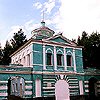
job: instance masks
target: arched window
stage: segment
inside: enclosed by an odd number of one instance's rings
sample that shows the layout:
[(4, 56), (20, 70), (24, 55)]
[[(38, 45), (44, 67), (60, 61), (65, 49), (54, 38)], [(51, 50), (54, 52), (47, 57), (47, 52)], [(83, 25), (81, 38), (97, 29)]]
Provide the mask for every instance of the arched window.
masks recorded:
[(62, 66), (63, 64), (63, 53), (60, 49), (58, 50), (57, 51), (57, 64), (58, 66)]
[(67, 66), (72, 66), (72, 54), (69, 50), (67, 53)]
[(46, 64), (48, 65), (52, 65), (53, 63), (53, 59), (52, 55), (53, 51), (49, 48), (46, 50)]
[(61, 66), (62, 64), (62, 54), (57, 54), (57, 65)]
[(52, 65), (52, 53), (47, 53), (47, 65)]

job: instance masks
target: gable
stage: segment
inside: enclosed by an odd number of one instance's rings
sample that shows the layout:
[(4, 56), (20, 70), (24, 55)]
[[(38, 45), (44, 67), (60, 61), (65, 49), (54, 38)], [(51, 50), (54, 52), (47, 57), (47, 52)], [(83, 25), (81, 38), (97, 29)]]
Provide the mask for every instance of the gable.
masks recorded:
[(56, 34), (58, 35), (55, 35), (49, 38), (45, 39), (44, 40), (48, 41), (61, 43), (73, 46), (76, 46), (76, 44), (65, 37), (61, 34)]
[(60, 37), (58, 37), (54, 39), (50, 39), (50, 41), (58, 42), (62, 43), (60, 42), (70, 44), (69, 42), (65, 40)]

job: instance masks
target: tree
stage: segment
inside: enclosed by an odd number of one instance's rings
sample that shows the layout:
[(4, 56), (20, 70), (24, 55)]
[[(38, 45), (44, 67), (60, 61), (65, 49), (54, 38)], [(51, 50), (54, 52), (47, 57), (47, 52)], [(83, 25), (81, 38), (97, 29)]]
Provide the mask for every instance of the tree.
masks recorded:
[(1, 45), (0, 48), (0, 66), (1, 64), (4, 65), (9, 65), (10, 62), (11, 64), (11, 60), (10, 55), (20, 47), (25, 43), (27, 42), (26, 35), (24, 35), (24, 33), (21, 28), (17, 33), (14, 33), (14, 35), (10, 42), (6, 41), (6, 43), (4, 49), (1, 49)]
[(1, 46), (1, 43), (0, 46), (0, 65), (2, 65), (3, 54), (3, 50)]
[(11, 38), (11, 42), (13, 49), (13, 53), (15, 51), (25, 43), (27, 42), (26, 35), (24, 35), (24, 33), (21, 28), (17, 33), (14, 33), (14, 35), (12, 39)]
[(10, 56), (12, 52), (12, 47), (8, 41), (6, 41), (5, 48), (4, 46), (3, 53), (2, 64), (5, 65), (10, 65), (8, 64), (12, 61), (11, 60)]
[(94, 32), (89, 36), (85, 31), (82, 33), (82, 37), (81, 38), (79, 37), (77, 41), (77, 45), (80, 46), (84, 46), (83, 51), (83, 62), (84, 68), (89, 67), (95, 68), (93, 67), (100, 69), (100, 60), (99, 62), (100, 52), (99, 54), (100, 50), (100, 34), (97, 32), (94, 33)]

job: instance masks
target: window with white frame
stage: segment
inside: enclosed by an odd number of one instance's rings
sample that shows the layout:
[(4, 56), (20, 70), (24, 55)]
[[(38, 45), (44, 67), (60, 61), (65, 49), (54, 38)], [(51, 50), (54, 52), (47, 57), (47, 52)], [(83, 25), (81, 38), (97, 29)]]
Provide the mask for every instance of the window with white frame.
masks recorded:
[(53, 63), (53, 57), (52, 56), (53, 52), (51, 48), (48, 48), (46, 51), (46, 65), (52, 65)]
[(60, 66), (62, 65), (62, 54), (57, 54), (57, 65)]
[(52, 65), (52, 53), (47, 53), (47, 65)]
[(67, 55), (67, 66), (72, 66), (72, 56), (71, 55)]
[(72, 54), (73, 53), (69, 52), (67, 54), (67, 66), (72, 66)]

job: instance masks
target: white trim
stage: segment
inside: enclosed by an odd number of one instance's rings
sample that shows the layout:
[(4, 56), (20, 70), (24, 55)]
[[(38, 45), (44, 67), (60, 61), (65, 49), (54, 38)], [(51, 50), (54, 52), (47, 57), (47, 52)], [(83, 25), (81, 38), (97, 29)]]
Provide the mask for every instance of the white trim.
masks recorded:
[(33, 66), (33, 49), (30, 53), (30, 66)]
[(65, 46), (64, 48), (64, 68), (66, 71), (67, 64), (66, 53)]
[(88, 83), (87, 86), (85, 83), (84, 87), (87, 88), (89, 87)]
[(78, 85), (78, 81), (74, 82), (75, 81), (71, 81), (67, 83), (77, 83)]
[[(69, 86), (70, 90), (71, 89), (79, 88), (79, 86)], [(76, 90), (75, 89), (75, 91), (76, 91)]]
[(33, 83), (33, 81), (25, 81), (25, 83)]
[(89, 81), (84, 81), (84, 83), (89, 83)]
[[(47, 79), (43, 78), (44, 81), (48, 81), (48, 80), (55, 81), (55, 79), (51, 79), (45, 78)], [(46, 82), (42, 82), (44, 83)]]
[(87, 90), (86, 88), (85, 92), (89, 92), (88, 88)]
[(25, 86), (25, 89), (32, 89), (32, 86)]
[(0, 93), (0, 97), (3, 96), (8, 96), (8, 93)]
[(75, 50), (73, 48), (73, 56), (74, 66), (74, 70), (76, 73), (76, 65), (75, 54)]
[(55, 87), (43, 87), (43, 89), (55, 89)]
[(52, 43), (49, 42), (51, 41), (42, 41), (47, 43), (38, 42), (35, 41), (31, 43), (41, 44), (45, 44), (46, 46), (46, 44), (52, 46), (56, 46), (65, 47), (72, 48), (77, 47), (77, 49), (81, 50), (82, 48), (83, 47), (78, 48), (80, 47), (69, 45), (68, 47), (68, 44), (63, 44), (66, 46), (62, 46), (63, 43), (57, 44), (53, 44), (55, 43), (59, 43), (57, 42), (52, 41), (54, 42)]
[(47, 52), (49, 49), (52, 53), (53, 55), (53, 52), (51, 48), (48, 48), (46, 51), (47, 54), (49, 52)]
[(7, 81), (0, 81), (0, 83), (5, 83), (5, 84), (9, 82)]
[(0, 90), (7, 90), (8, 88), (8, 86), (0, 86)]
[(58, 48), (57, 53), (60, 52), (61, 52), (62, 55), (63, 53), (61, 49), (59, 49)]
[(67, 56), (69, 52), (72, 56), (73, 54), (69, 49), (67, 52)]
[(32, 91), (25, 91), (25, 95), (32, 95)]

